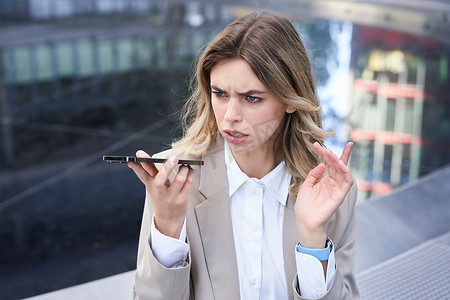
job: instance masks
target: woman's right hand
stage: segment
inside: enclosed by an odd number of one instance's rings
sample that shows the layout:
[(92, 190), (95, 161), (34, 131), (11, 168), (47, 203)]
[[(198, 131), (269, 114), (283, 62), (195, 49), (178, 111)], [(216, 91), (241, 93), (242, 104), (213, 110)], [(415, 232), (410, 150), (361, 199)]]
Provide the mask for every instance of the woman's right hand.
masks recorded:
[[(179, 238), (183, 225), (186, 216), (188, 195), (193, 181), (193, 169), (188, 166), (180, 166), (177, 174), (171, 183), (169, 177), (177, 164), (178, 160), (176, 156), (171, 156), (163, 165), (159, 171), (153, 163), (139, 163), (131, 162), (127, 164), (135, 173), (144, 184), (152, 200), (154, 208), (154, 222), (157, 229), (164, 235), (177, 239)], [(146, 152), (139, 150), (136, 154), (137, 157), (150, 157)]]

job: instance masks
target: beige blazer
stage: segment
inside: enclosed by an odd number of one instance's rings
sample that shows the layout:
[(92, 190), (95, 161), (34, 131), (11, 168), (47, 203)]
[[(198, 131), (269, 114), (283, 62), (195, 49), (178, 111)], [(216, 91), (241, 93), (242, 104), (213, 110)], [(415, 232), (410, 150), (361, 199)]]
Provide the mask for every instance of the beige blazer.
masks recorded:
[[(149, 243), (151, 222), (153, 211), (152, 202), (147, 194), (146, 198), (139, 243), (135, 284), (133, 292), (134, 299), (154, 299), (169, 300), (173, 299), (218, 300), (240, 299), (237, 267), (232, 227), (226, 168), (224, 160), (223, 140), (200, 158), (206, 162), (203, 167), (195, 167), (194, 180), (189, 199), (186, 222), (188, 242), (190, 248), (188, 262), (184, 267), (173, 269), (164, 268), (154, 257)], [(335, 247), (336, 270), (330, 290), (319, 299), (359, 299), (354, 274), (355, 230), (355, 220), (354, 209), (356, 198), (356, 188), (354, 185), (343, 203), (332, 217), (327, 227), (328, 236), (333, 240)], [(286, 280), (288, 287), (289, 299), (306, 299), (299, 296), (296, 272), (295, 247), (297, 243), (296, 222), (294, 211), (295, 198), (289, 196), (285, 210), (283, 235), (284, 245), (284, 263)], [(156, 155), (160, 157), (167, 157), (172, 154), (169, 150)], [(179, 158), (184, 157), (180, 153)]]

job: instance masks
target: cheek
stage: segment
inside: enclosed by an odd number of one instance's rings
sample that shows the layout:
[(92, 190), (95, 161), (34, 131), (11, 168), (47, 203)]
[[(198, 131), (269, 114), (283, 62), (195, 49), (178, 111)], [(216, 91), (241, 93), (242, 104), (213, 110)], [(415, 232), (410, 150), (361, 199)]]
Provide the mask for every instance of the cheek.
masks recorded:
[(248, 120), (253, 130), (255, 136), (262, 140), (266, 140), (270, 138), (280, 125), (281, 121), (283, 117), (283, 114), (276, 114), (272, 111), (267, 111), (267, 112), (256, 115), (249, 119)]
[(217, 101), (211, 100), (211, 106), (215, 117), (216, 123), (217, 121), (218, 125), (223, 118), (224, 112), (222, 108), (221, 110), (221, 106), (216, 102)]
[(285, 114), (275, 109), (266, 109), (264, 110), (247, 114), (247, 121), (253, 126), (260, 127), (271, 126), (274, 124), (279, 124), (281, 121), (284, 115)]

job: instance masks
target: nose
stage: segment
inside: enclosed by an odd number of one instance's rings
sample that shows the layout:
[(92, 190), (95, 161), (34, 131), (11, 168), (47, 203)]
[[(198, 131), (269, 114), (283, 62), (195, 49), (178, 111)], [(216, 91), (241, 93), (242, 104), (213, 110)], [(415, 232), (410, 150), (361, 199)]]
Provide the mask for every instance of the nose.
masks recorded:
[(237, 122), (242, 121), (242, 104), (239, 98), (240, 97), (231, 97), (227, 103), (226, 113), (225, 114), (224, 119), (229, 122)]

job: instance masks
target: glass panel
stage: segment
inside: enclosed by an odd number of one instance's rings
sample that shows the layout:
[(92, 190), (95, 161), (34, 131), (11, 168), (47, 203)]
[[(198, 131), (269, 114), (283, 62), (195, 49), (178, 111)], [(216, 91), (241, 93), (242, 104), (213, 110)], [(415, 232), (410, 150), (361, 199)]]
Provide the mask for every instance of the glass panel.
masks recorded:
[(77, 44), (77, 48), (79, 61), (79, 75), (82, 76), (86, 76), (93, 75), (94, 71), (93, 64), (93, 48), (92, 41), (89, 39), (80, 39)]
[(73, 61), (72, 57), (73, 53), (72, 45), (68, 42), (62, 42), (55, 45), (57, 49), (56, 53), (58, 54), (57, 60), (60, 76), (69, 76), (74, 74)]
[(120, 39), (116, 41), (116, 45), (118, 53), (119, 63), (119, 70), (122, 71), (127, 71), (132, 69), (135, 64), (135, 59), (133, 49), (133, 40), (128, 38), (126, 39)]
[(394, 131), (395, 126), (396, 106), (396, 100), (391, 98), (389, 98), (387, 102), (387, 107), (386, 126), (386, 130), (389, 131)]
[(36, 47), (35, 51), (36, 51), (37, 64), (38, 80), (42, 81), (49, 80), (51, 79), (53, 75), (51, 59), (51, 50), (49, 45), (48, 45), (41, 44)]
[(409, 176), (411, 165), (411, 146), (407, 144), (403, 146), (402, 160), (401, 169), (401, 178), (400, 180), (402, 185), (408, 182), (409, 182)]
[(404, 133), (411, 134), (413, 133), (414, 111), (414, 100), (412, 99), (408, 99), (405, 103), (405, 114)]
[(105, 73), (103, 74), (111, 73), (113, 70), (113, 55), (112, 44), (111, 40), (99, 40), (98, 43), (97, 47), (99, 62), (100, 73)]
[(371, 130), (376, 130), (377, 128), (378, 111), (377, 100), (375, 95), (371, 93), (366, 93), (364, 96), (363, 116), (362, 121), (363, 121), (362, 126), (364, 129)]
[(153, 41), (147, 38), (139, 38), (137, 41), (138, 45), (138, 49), (137, 64), (141, 67), (146, 67), (150, 66), (150, 65), (153, 60), (154, 55), (155, 57), (154, 45)]
[(385, 145), (384, 152), (384, 156), (383, 167), (382, 176), (381, 178), (383, 183), (390, 183), (391, 171), (392, 164), (392, 160), (393, 146), (391, 145)]
[(23, 47), (19, 47), (11, 49), (11, 55), (13, 56), (15, 65), (10, 65), (16, 69), (12, 72), (16, 75), (15, 79), (17, 83), (30, 82), (32, 77), (31, 72), (31, 68), (32, 68), (30, 59), (29, 48)]

